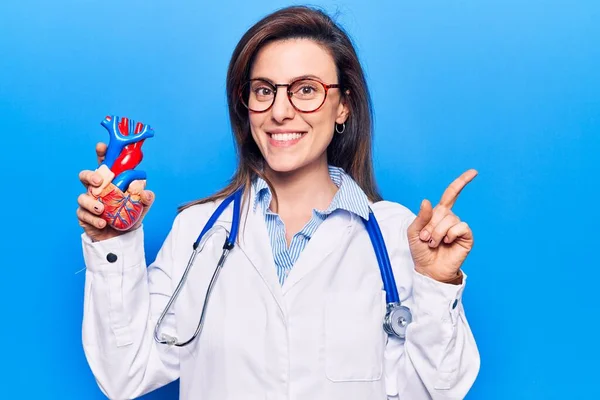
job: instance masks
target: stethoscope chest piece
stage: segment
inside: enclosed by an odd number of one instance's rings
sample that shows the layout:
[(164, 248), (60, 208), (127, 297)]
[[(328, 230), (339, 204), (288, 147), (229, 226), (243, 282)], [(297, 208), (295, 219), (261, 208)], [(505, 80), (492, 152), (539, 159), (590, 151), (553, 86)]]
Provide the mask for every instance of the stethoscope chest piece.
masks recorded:
[(384, 321), (384, 330), (390, 335), (396, 336), (401, 339), (405, 339), (408, 326), (412, 321), (412, 315), (409, 308), (398, 303), (391, 303), (387, 305), (387, 309)]

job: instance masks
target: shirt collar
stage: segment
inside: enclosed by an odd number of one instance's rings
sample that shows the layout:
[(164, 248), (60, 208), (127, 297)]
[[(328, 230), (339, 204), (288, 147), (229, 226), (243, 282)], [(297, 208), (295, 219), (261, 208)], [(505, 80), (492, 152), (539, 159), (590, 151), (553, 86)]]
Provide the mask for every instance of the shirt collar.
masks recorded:
[[(328, 215), (338, 209), (345, 210), (365, 219), (368, 219), (369, 209), (369, 202), (368, 198), (364, 192), (354, 180), (341, 168), (329, 165), (328, 169), (330, 177), (339, 189), (336, 193), (329, 207), (325, 210), (314, 210), (314, 212), (323, 217)], [(255, 193), (253, 211), (255, 211), (260, 202), (263, 207), (263, 212), (266, 212), (271, 202), (272, 194), (265, 180), (257, 176), (253, 182)]]

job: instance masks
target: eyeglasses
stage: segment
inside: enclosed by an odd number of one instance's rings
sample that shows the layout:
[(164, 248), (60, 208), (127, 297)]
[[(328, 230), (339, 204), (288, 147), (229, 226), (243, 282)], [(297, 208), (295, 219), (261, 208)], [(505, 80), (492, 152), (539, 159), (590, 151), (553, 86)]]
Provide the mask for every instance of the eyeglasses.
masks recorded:
[(268, 111), (274, 105), (278, 87), (287, 87), (287, 96), (294, 109), (303, 113), (309, 113), (317, 111), (324, 103), (329, 89), (336, 88), (340, 88), (340, 84), (326, 84), (315, 79), (307, 78), (300, 78), (288, 84), (274, 84), (262, 79), (252, 79), (243, 84), (240, 90), (240, 98), (245, 107), (254, 112), (260, 113)]

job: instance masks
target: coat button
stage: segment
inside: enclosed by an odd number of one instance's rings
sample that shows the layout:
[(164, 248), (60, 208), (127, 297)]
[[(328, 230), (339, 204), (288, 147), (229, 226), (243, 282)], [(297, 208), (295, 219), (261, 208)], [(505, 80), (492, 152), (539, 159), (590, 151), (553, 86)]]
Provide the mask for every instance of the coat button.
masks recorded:
[(455, 309), (458, 303), (458, 301), (459, 300), (455, 299), (452, 305), (452, 309)]
[(112, 253), (108, 253), (106, 257), (107, 261), (111, 263), (112, 263), (116, 262), (118, 258), (116, 254)]

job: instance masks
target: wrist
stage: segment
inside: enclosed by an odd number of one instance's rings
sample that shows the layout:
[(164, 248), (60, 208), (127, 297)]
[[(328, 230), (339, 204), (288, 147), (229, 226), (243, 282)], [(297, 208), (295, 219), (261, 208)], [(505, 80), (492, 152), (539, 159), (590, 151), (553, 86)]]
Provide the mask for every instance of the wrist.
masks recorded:
[(437, 276), (420, 270), (420, 269), (416, 268), (416, 271), (422, 275), (426, 276), (438, 282), (455, 285), (461, 285), (463, 282), (463, 275), (462, 270), (459, 269), (454, 275), (448, 276)]
[(448, 279), (439, 279), (437, 280), (443, 283), (455, 285), (461, 285), (463, 282), (463, 274), (461, 270), (460, 269), (456, 272), (456, 276), (452, 277)]

